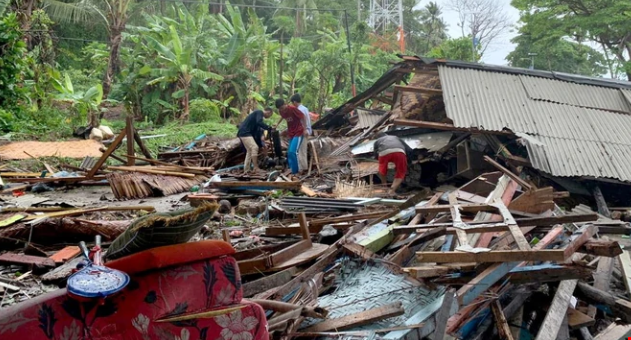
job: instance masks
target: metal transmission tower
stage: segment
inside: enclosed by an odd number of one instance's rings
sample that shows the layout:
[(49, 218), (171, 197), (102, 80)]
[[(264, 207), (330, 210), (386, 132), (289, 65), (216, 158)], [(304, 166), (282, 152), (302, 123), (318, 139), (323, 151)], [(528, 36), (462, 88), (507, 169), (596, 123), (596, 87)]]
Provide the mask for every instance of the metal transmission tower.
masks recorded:
[(377, 33), (383, 33), (392, 29), (395, 28), (399, 31), (399, 45), (402, 53), (405, 53), (405, 39), (403, 25), (403, 9), (402, 0), (370, 0), (370, 14), (368, 21), (369, 26)]

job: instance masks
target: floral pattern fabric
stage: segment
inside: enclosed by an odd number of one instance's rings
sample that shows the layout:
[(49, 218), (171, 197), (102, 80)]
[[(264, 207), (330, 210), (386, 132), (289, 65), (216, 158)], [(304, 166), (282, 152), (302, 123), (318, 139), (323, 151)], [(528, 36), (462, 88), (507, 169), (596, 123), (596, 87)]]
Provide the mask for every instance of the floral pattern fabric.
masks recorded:
[(102, 300), (78, 300), (67, 295), (65, 289), (57, 291), (32, 299), (13, 307), (0, 311), (0, 339), (59, 340), (223, 340), (265, 340), (269, 338), (265, 313), (259, 305), (242, 300), (241, 279), (236, 261), (231, 257), (222, 257), (187, 264), (133, 276), (129, 285), (120, 293)]

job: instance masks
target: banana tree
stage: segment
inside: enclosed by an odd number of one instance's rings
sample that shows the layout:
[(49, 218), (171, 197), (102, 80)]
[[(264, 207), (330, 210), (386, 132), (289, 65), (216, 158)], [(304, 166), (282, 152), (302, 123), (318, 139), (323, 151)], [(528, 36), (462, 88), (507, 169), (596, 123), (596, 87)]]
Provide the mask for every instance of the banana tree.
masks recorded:
[(95, 85), (84, 92), (76, 91), (68, 74), (64, 74), (63, 78), (58, 71), (50, 71), (53, 88), (58, 91), (54, 98), (57, 101), (69, 103), (77, 114), (78, 123), (82, 123), (87, 119), (89, 125), (93, 127), (100, 126), (98, 111), (103, 100), (103, 90), (100, 84)]
[(196, 42), (196, 37), (187, 37), (181, 38), (174, 25), (168, 26), (169, 34), (169, 39), (167, 43), (162, 43), (152, 36), (144, 36), (148, 46), (154, 50), (157, 56), (157, 64), (154, 68), (148, 65), (141, 70), (141, 73), (149, 74), (154, 78), (146, 83), (150, 86), (158, 84), (176, 84), (176, 91), (171, 95), (175, 99), (182, 100), (183, 111), (179, 118), (183, 121), (187, 121), (189, 117), (189, 107), (191, 86), (196, 82), (204, 82), (209, 80), (222, 81), (223, 77), (215, 73), (200, 68), (201, 64), (198, 60), (198, 56), (199, 46)]

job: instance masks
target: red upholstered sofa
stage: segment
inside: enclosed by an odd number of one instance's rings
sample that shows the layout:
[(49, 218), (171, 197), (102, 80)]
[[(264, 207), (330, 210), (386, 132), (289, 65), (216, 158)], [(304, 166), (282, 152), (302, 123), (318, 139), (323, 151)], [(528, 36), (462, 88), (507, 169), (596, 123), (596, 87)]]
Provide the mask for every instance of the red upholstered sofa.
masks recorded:
[(147, 340), (151, 339), (164, 340), (269, 340), (265, 313), (259, 305), (242, 300), (241, 278), (236, 261), (230, 256), (235, 251), (230, 245), (222, 241), (203, 241), (156, 248), (108, 262), (106, 266), (127, 272), (131, 278), (130, 284), (122, 291), (103, 300), (78, 300), (68, 296), (64, 288), (0, 311), (0, 339), (33, 340)]

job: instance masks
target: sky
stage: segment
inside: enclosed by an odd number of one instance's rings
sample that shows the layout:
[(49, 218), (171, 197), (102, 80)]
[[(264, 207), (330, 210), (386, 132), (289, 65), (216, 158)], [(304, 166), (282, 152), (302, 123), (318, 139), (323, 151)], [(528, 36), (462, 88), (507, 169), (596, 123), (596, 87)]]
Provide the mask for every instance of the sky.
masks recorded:
[[(502, 65), (507, 65), (506, 56), (516, 47), (509, 41), (517, 34), (514, 32), (506, 32), (503, 37), (491, 45), (484, 54), (482, 61), (487, 64)], [(461, 29), (457, 26), (458, 20), (458, 15), (456, 12), (448, 10), (448, 6), (449, 0), (433, 0), (443, 9), (443, 18), (448, 25), (449, 28), (448, 33), (451, 37), (457, 38), (462, 36)], [(510, 5), (510, 0), (496, 0), (504, 5), (504, 8), (507, 14), (515, 25), (519, 19), (519, 14), (518, 10)], [(419, 6), (423, 7), (431, 0), (422, 0)]]

